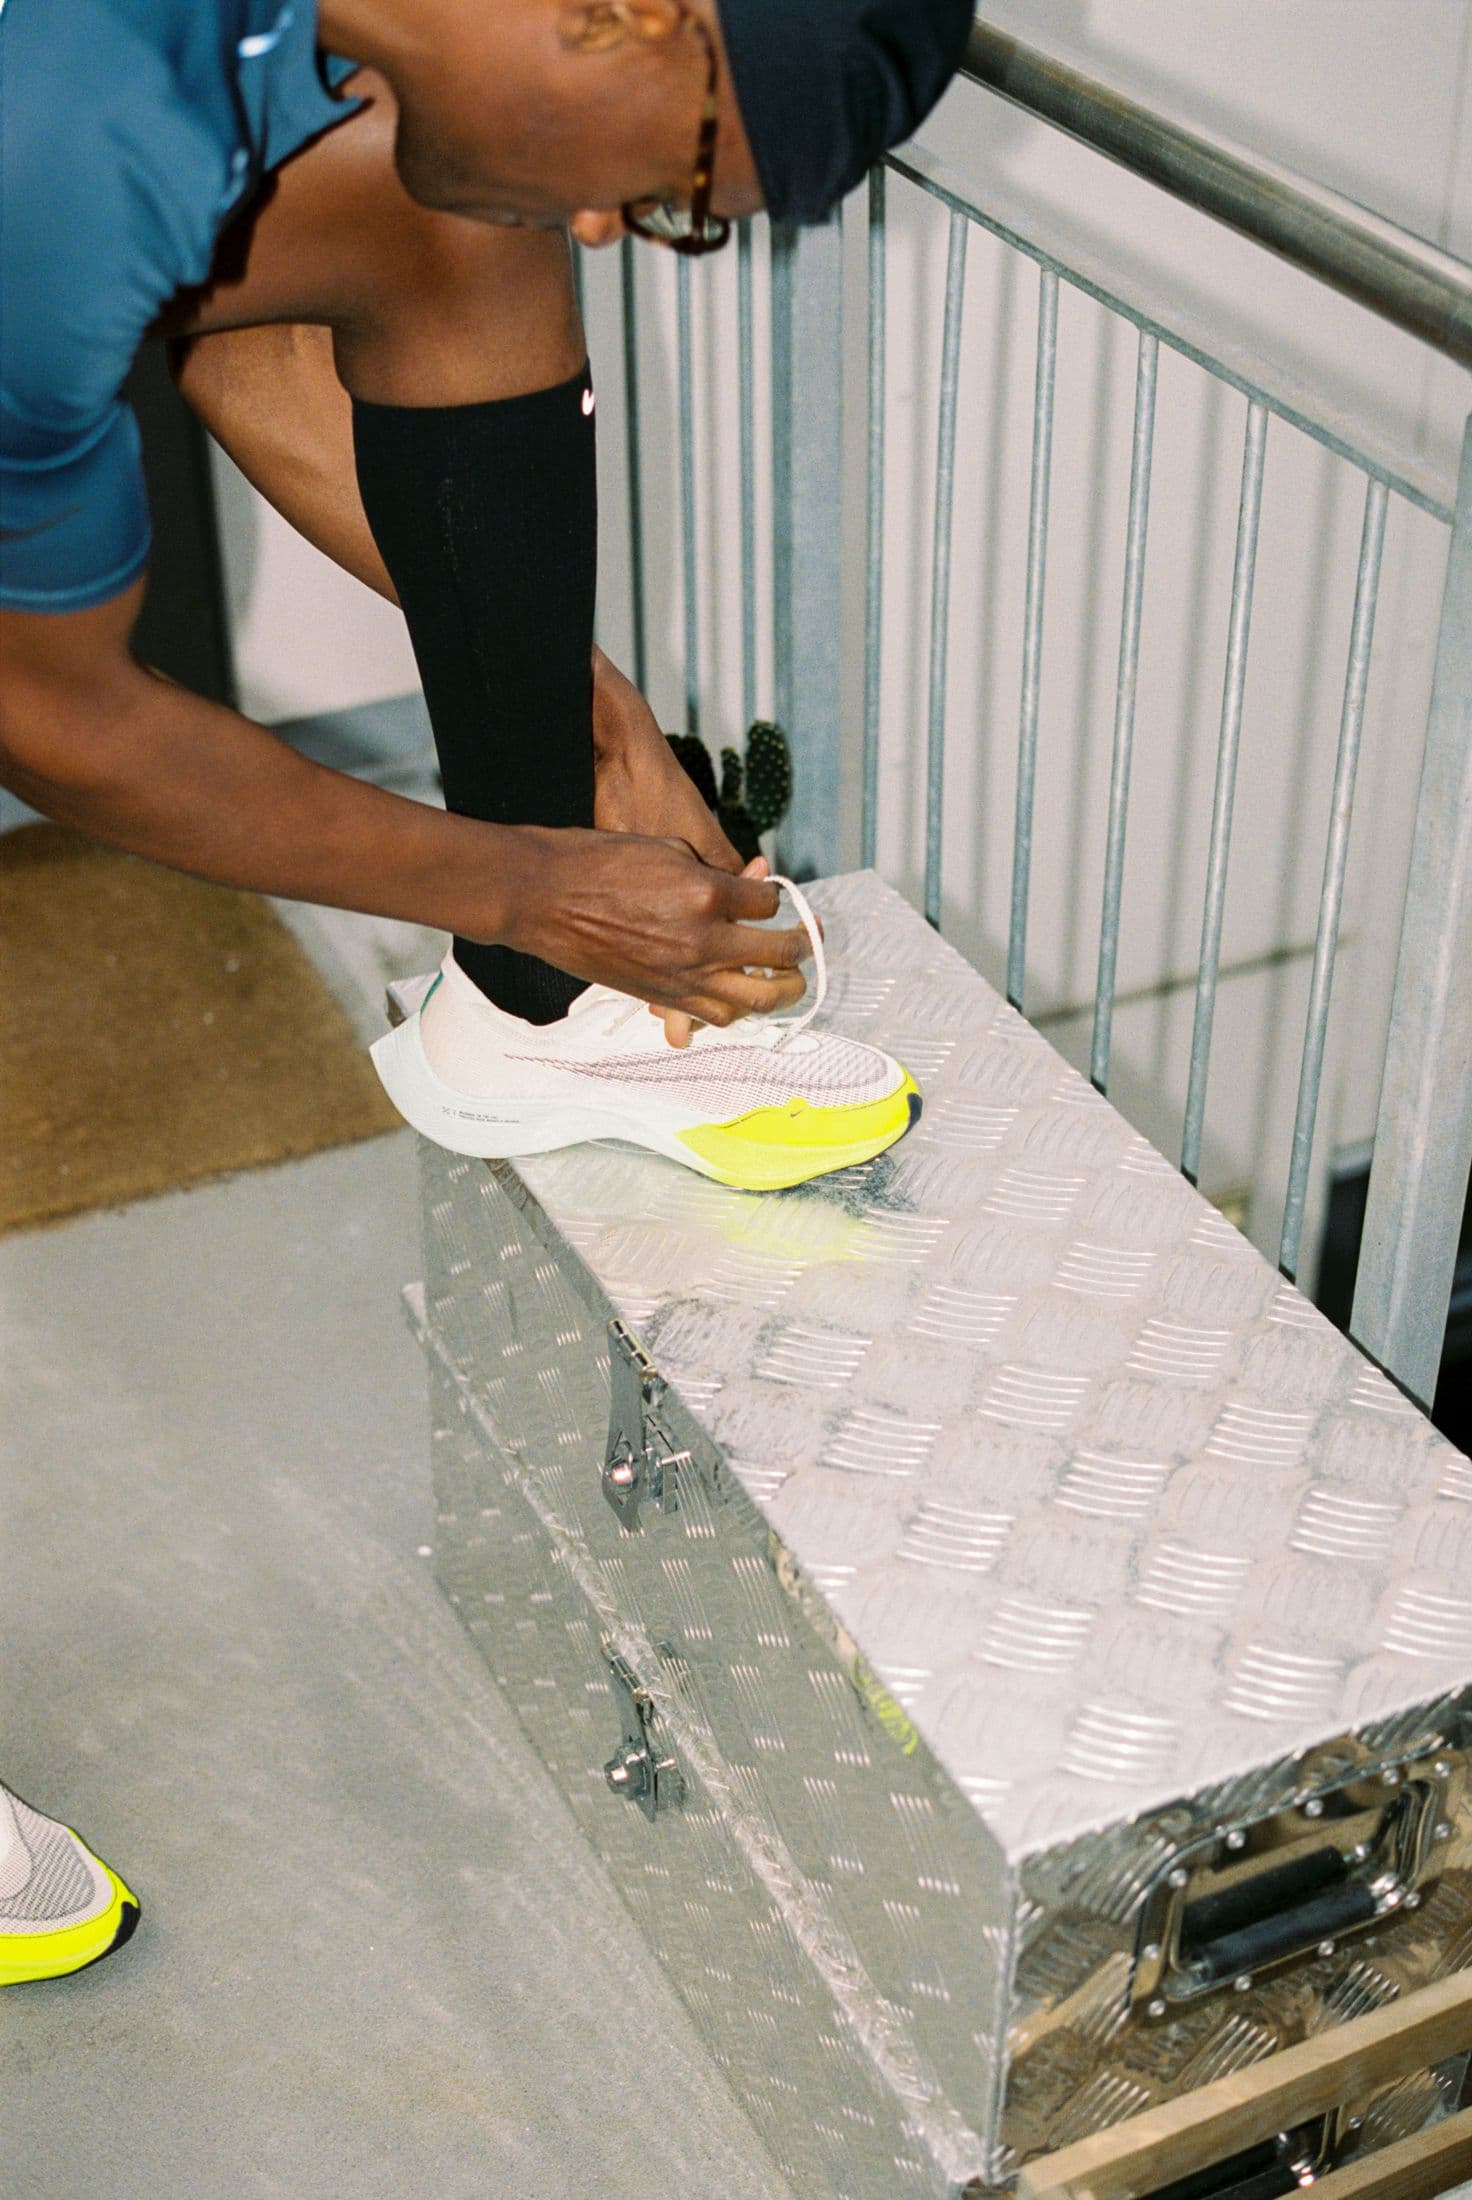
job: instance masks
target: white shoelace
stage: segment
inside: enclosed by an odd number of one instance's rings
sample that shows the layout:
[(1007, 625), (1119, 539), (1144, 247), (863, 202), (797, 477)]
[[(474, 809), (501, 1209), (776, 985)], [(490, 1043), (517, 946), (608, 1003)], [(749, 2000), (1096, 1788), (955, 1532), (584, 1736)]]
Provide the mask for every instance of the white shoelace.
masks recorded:
[(823, 1006), (828, 984), (826, 956), (821, 928), (808, 900), (794, 882), (782, 875), (771, 874), (770, 882), (789, 897), (812, 946), (814, 966), (814, 983), (811, 1000), (802, 1013), (783, 1025), (781, 1036), (776, 1043), (777, 1048), (785, 1047), (791, 1039), (805, 1030)]

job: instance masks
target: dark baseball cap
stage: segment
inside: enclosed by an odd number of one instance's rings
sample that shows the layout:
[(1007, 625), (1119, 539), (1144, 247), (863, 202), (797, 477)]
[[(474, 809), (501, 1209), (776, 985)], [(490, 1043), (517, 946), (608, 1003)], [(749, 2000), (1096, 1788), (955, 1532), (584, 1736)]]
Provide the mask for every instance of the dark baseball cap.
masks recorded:
[(736, 94), (769, 214), (780, 222), (819, 222), (858, 183), (882, 153), (915, 132), (960, 65), (973, 14), (972, 0), (718, 0), (719, 18)]

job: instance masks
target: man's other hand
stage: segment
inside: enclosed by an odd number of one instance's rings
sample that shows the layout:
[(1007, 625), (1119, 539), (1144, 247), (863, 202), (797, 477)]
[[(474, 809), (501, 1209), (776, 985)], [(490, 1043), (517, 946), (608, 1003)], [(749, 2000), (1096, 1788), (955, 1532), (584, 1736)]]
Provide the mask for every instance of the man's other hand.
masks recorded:
[(685, 840), (705, 864), (736, 874), (742, 872), (742, 861), (673, 753), (645, 698), (600, 650), (594, 652), (593, 726), (595, 751), (595, 825), (599, 830)]
[[(594, 651), (595, 823), (599, 829), (683, 838), (706, 864), (754, 879), (766, 879), (770, 867), (760, 855), (745, 866), (673, 752), (645, 697), (599, 649)], [(699, 1021), (680, 1011), (650, 1006), (653, 1013), (662, 1015), (669, 1044), (685, 1046)]]

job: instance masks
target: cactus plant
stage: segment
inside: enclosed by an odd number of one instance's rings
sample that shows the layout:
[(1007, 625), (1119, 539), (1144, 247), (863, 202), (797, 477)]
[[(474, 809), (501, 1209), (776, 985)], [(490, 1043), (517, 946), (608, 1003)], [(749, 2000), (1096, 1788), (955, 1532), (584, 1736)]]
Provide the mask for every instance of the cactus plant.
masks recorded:
[(756, 721), (749, 730), (744, 758), (734, 747), (722, 748), (719, 789), (711, 761), (702, 743), (693, 735), (669, 735), (675, 754), (718, 819), (729, 840), (746, 862), (761, 853), (758, 836), (773, 829), (786, 813), (791, 797), (792, 774), (788, 744), (779, 726), (769, 721)]
[(745, 808), (758, 835), (771, 831), (785, 815), (790, 803), (792, 787), (791, 757), (786, 737), (774, 722), (757, 720), (751, 727), (747, 737), (745, 763)]

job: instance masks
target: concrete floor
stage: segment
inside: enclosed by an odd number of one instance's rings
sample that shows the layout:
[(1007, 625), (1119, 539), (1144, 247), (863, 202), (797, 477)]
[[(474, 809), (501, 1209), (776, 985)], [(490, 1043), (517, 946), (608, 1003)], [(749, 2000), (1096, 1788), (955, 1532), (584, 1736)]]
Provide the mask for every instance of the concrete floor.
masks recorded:
[(432, 1582), (423, 1368), (399, 1316), (398, 1287), (416, 1272), (412, 1147), (406, 1133), (0, 1243), (0, 1451), (3, 1455), (5, 1778), (37, 1805), (72, 1820), (140, 1891), (145, 1918), (131, 1947), (87, 1975), (7, 1994), (0, 2090), (0, 2187), (9, 2200), (198, 2200), (217, 2194), (507, 2196), (721, 2194), (724, 2200), (774, 2200), (786, 2192)]

